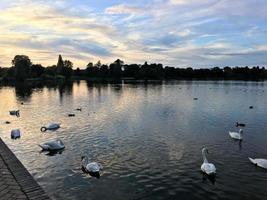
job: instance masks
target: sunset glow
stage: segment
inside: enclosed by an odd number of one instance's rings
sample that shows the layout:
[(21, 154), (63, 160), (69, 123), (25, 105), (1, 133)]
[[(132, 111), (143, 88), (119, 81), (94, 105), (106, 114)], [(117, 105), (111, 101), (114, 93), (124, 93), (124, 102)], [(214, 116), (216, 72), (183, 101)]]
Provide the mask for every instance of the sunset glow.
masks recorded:
[(9, 67), (14, 56), (18, 54), (24, 54), (29, 56), (33, 63), (39, 63), (45, 66), (56, 64), (58, 54), (62, 54), (64, 58), (71, 60), (74, 64), (74, 68), (79, 67), (84, 69), (88, 62), (95, 62), (100, 60), (104, 63), (109, 63), (119, 58), (127, 63), (160, 62), (165, 65), (181, 67), (202, 67), (246, 65), (266, 65), (267, 51), (267, 32), (266, 15), (267, 5), (265, 0), (252, 1), (208, 0), (146, 0), (130, 1), (115, 0), (103, 1), (81, 0), (77, 1), (71, 0), (38, 0), (34, 1), (26, 0), (0, 0), (0, 66)]

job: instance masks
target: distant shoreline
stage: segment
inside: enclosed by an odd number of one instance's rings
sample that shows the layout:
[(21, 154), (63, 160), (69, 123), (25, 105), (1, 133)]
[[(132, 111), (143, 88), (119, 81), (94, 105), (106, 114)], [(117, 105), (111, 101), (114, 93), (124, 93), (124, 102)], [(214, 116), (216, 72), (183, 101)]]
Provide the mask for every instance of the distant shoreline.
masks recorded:
[(262, 82), (267, 80), (265, 79), (241, 79), (243, 78), (236, 79), (210, 78), (189, 78), (169, 79), (137, 79), (129, 77), (121, 78), (117, 79), (113, 78), (102, 78), (82, 77), (72, 77), (68, 79), (58, 78), (49, 79), (39, 78), (30, 78), (22, 81), (18, 81), (14, 79), (2, 80), (4, 79), (0, 78), (0, 83), (10, 85), (8, 84), (25, 83), (47, 83), (51, 82), (56, 83), (73, 82), (78, 81), (85, 81), (95, 83), (122, 83), (120, 82), (127, 83), (153, 83), (178, 81), (234, 81), (255, 82)]
[(73, 69), (73, 63), (69, 60), (63, 60), (62, 56), (59, 54), (57, 65), (54, 65), (45, 67), (39, 64), (33, 64), (28, 56), (24, 55), (16, 55), (12, 61), (12, 67), (8, 68), (0, 68), (0, 80), (5, 82), (24, 81), (55, 81), (78, 80), (85, 80), (93, 82), (106, 82), (122, 80), (144, 82), (151, 80), (157, 81), (162, 80), (232, 80), (255, 81), (263, 80), (267, 79), (267, 71), (265, 67), (255, 66), (251, 68), (247, 67), (239, 67), (237, 66), (232, 68), (228, 66), (221, 68), (217, 67), (211, 68), (203, 68), (199, 69), (190, 67), (186, 68), (177, 68), (168, 66), (164, 66), (160, 63), (150, 63), (145, 62), (144, 64), (125, 64), (123, 60), (118, 59), (110, 64), (103, 64), (99, 61), (94, 64), (90, 62), (86, 67), (86, 69)]

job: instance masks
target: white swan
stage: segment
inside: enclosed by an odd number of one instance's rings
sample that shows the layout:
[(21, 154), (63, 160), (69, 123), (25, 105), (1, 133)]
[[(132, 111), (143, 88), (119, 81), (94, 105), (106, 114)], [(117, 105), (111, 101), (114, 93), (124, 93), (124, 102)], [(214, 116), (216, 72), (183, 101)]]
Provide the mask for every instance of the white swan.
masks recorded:
[(202, 172), (207, 174), (208, 175), (215, 175), (216, 173), (216, 169), (214, 164), (208, 162), (207, 158), (206, 157), (205, 152), (209, 153), (208, 152), (207, 147), (206, 149), (205, 147), (202, 149), (203, 163), (201, 166), (201, 168)]
[(20, 138), (21, 134), (19, 129), (13, 129), (11, 132), (11, 138), (14, 139)]
[(253, 159), (249, 157), (249, 160), (254, 164), (257, 166), (261, 167), (262, 168), (267, 169), (267, 159), (260, 159), (262, 158)]
[(41, 129), (39, 129), (43, 132), (47, 131), (48, 130), (55, 130), (59, 128), (60, 128), (60, 124), (58, 123), (49, 123), (51, 124), (47, 124), (49, 125), (45, 127), (46, 126), (41, 127)]
[(101, 169), (102, 170), (103, 169), (102, 165), (96, 162), (89, 162), (89, 160), (87, 156), (83, 156), (81, 157), (82, 161), (83, 162), (87, 163), (85, 164), (86, 165), (82, 164), (82, 168), (88, 173), (99, 173)]
[(243, 139), (243, 130), (241, 129), (240, 128), (239, 132), (232, 132), (230, 131), (229, 133), (230, 137), (234, 139), (241, 140)]
[(56, 139), (48, 142), (42, 143), (44, 144), (39, 144), (39, 146), (43, 149), (41, 150), (48, 151), (54, 151), (61, 150), (65, 148), (65, 146), (61, 140), (60, 139)]

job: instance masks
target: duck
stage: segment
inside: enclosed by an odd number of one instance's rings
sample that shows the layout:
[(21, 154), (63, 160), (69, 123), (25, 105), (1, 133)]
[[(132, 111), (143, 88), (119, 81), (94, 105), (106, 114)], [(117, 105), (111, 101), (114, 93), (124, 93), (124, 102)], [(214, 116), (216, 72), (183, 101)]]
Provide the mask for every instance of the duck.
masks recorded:
[(47, 125), (49, 126), (45, 126), (41, 127), (40, 131), (41, 130), (43, 132), (44, 132), (48, 130), (58, 130), (56, 129), (60, 128), (60, 124), (58, 123), (51, 123), (49, 124)]
[(68, 113), (68, 117), (75, 117), (75, 114), (71, 114), (73, 113), (69, 114)]
[(232, 132), (230, 131), (229, 133), (230, 137), (234, 139), (241, 140), (243, 139), (243, 135), (242, 137), (243, 133), (243, 130), (241, 129), (240, 128), (239, 132)]
[(254, 164), (259, 167), (266, 169), (267, 169), (267, 159), (258, 158), (254, 159), (253, 159), (249, 157), (248, 159)]
[(76, 111), (82, 111), (82, 108), (76, 108)]
[(202, 149), (203, 163), (201, 166), (201, 171), (206, 174), (209, 175), (215, 175), (216, 173), (216, 168), (214, 164), (213, 163), (209, 163), (205, 154), (205, 153), (209, 153), (207, 148), (205, 147)]
[(11, 110), (13, 111), (9, 111), (10, 115), (14, 115), (18, 117), (20, 116), (20, 111), (18, 110)]
[(42, 149), (44, 151), (56, 151), (64, 149), (65, 147), (64, 143), (59, 139), (54, 139), (56, 140), (49, 141), (42, 144), (39, 144), (39, 145)]
[(254, 107), (253, 106), (249, 106), (249, 109), (253, 109)]
[(240, 127), (238, 126), (242, 127), (245, 127), (247, 125), (243, 123), (236, 122), (236, 127)]
[(91, 175), (92, 176), (99, 178), (100, 178), (100, 172), (103, 168), (102, 165), (96, 162), (89, 162), (89, 160), (87, 156), (83, 156), (81, 157), (82, 165), (82, 171)]
[(12, 130), (11, 131), (11, 138), (14, 139), (20, 138), (21, 134), (20, 129), (14, 129)]
[(193, 100), (198, 100), (198, 98), (193, 98)]

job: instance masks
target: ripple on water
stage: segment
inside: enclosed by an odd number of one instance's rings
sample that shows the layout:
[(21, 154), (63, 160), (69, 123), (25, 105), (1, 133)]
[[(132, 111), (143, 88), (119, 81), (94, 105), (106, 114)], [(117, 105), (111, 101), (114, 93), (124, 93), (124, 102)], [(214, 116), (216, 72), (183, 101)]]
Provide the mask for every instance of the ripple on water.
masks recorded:
[[(267, 94), (261, 91), (266, 89), (265, 82), (256, 84), (252, 82), (202, 82), (183, 81), (162, 84), (134, 85), (129, 84), (121, 85), (93, 85), (83, 82), (57, 87), (47, 87), (32, 91), (31, 95), (24, 95), (23, 99), (24, 105), (20, 105), (21, 98), (14, 88), (10, 87), (0, 88), (0, 121), (11, 121), (9, 125), (3, 124), (0, 128), (0, 135), (36, 179), (53, 199), (123, 199), (215, 199), (262, 199), (267, 195), (266, 188), (267, 175), (266, 171), (255, 167), (249, 162), (248, 157), (267, 157), (265, 144), (267, 139), (266, 128)], [(100, 180), (81, 173), (81, 158), (84, 154), (88, 155), (90, 160), (100, 162), (104, 168)], [(218, 172), (214, 183), (201, 174), (200, 169), (202, 162), (201, 150), (205, 145), (209, 150), (208, 159), (215, 164)], [(41, 153), (37, 144), (59, 137), (65, 144), (66, 148), (62, 153), (51, 156)], [(230, 139), (228, 134), (228, 130), (236, 130), (235, 124), (236, 120), (248, 124), (244, 129), (244, 141), (240, 144)], [(51, 122), (61, 122), (61, 128), (53, 132), (40, 133), (40, 127)], [(20, 128), (23, 136), (18, 140), (10, 140), (10, 131), (14, 128)], [(9, 116), (8, 111), (15, 108), (21, 109), (21, 118)], [(76, 117), (68, 118), (67, 113), (75, 113)], [(82, 107), (82, 111), (76, 112), (76, 107)], [(252, 111), (247, 108), (251, 105), (255, 107)], [(198, 97), (198, 101), (194, 101), (193, 97)]]

